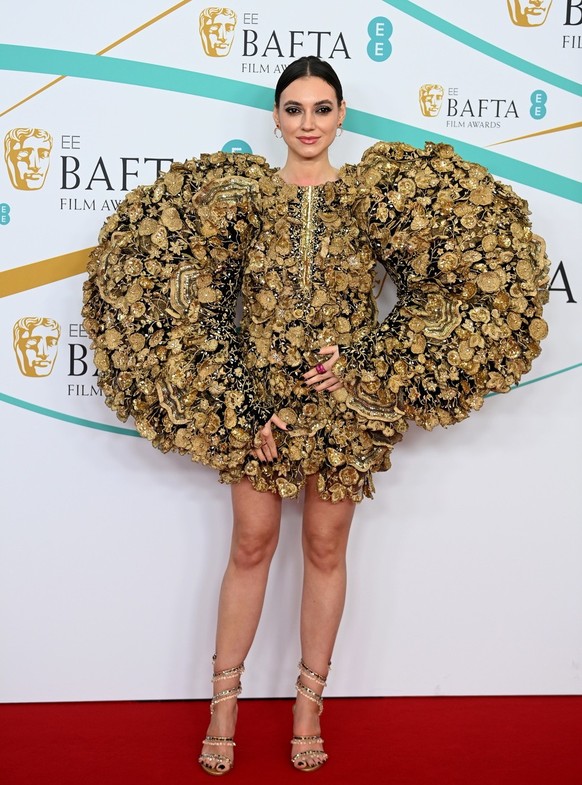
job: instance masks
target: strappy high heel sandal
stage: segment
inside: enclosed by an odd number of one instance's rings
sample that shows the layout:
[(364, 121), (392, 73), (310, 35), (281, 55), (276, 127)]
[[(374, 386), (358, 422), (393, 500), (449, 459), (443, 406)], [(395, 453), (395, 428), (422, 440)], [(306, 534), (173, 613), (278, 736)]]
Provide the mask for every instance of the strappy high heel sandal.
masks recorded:
[[(309, 687), (302, 681), (302, 677), (308, 679), (322, 689), (327, 685), (326, 678), (307, 667), (302, 658), (298, 666), (300, 670), (296, 683), (297, 693), (318, 705), (318, 716), (323, 712), (323, 700), (320, 693)], [(329, 756), (323, 750), (313, 749), (305, 749), (298, 752), (291, 757), (291, 764), (300, 771), (307, 772), (318, 770), (327, 760)], [(321, 745), (325, 742), (320, 735), (306, 735), (304, 736), (294, 736), (291, 741), (292, 745), (312, 747), (316, 745)]]
[[(214, 673), (211, 680), (213, 684), (239, 676), (239, 681), (237, 685), (229, 689), (222, 690), (213, 695), (210, 704), (210, 714), (214, 714), (214, 707), (219, 703), (224, 701), (238, 698), (242, 690), (240, 677), (244, 672), (244, 662), (238, 666)], [(233, 759), (227, 755), (223, 754), (210, 752), (201, 754), (197, 760), (205, 772), (212, 775), (224, 775), (233, 769), (234, 765)], [(232, 737), (212, 736), (207, 735), (202, 744), (213, 747), (232, 747), (236, 746)], [(216, 653), (213, 657), (213, 663), (216, 659)]]

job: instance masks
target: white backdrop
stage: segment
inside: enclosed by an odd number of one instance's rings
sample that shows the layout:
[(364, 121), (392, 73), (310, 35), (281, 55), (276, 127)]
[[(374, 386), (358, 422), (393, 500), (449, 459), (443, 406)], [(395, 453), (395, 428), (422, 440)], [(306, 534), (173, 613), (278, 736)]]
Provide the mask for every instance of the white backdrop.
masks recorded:
[[(272, 89), (281, 69), (295, 56), (319, 53), (337, 68), (350, 107), (344, 135), (334, 144), (333, 162), (355, 161), (379, 137), (422, 145), (425, 139), (448, 139), (464, 156), (483, 162), (529, 200), (536, 231), (546, 237), (554, 279), (546, 315), (551, 332), (525, 383), (507, 395), (489, 398), (482, 411), (455, 428), (427, 433), (413, 427), (394, 451), (392, 471), (376, 476), (377, 498), (359, 505), (350, 545), (348, 602), (335, 653), (328, 695), (541, 694), (582, 692), (582, 545), (580, 473), (581, 277), (580, 95), (579, 56), (582, 10), (567, 0), (556, 0), (532, 15), (525, 0), (484, 4), (366, 0), (358, 4), (230, 2), (237, 15), (230, 52), (219, 57), (205, 55), (197, 28), (203, 3), (149, 0), (133, 3), (30, 0), (30, 26), (15, 12), (2, 18), (0, 49), (0, 135), (19, 129), (44, 129), (52, 137), (31, 181), (22, 175), (32, 158), (13, 171), (0, 160), (0, 416), (3, 460), (0, 532), (0, 700), (27, 701), (186, 698), (208, 696), (217, 594), (228, 549), (230, 504), (228, 488), (217, 483), (214, 473), (178, 455), (161, 455), (106, 409), (96, 389), (87, 341), (80, 329), (82, 269), (103, 220), (128, 188), (155, 178), (157, 159), (182, 159), (219, 148), (253, 150), (282, 165), (284, 151), (272, 134)], [(299, 545), (300, 504), (286, 505), (280, 546), (274, 562), (264, 614), (244, 680), (245, 696), (291, 696), (299, 650), (297, 630), (301, 569)], [(13, 346), (13, 325), (31, 315), (60, 324), (58, 348), (38, 371), (18, 363)], [(438, 115), (424, 116), (418, 99), (421, 85), (440, 85), (442, 98)]]

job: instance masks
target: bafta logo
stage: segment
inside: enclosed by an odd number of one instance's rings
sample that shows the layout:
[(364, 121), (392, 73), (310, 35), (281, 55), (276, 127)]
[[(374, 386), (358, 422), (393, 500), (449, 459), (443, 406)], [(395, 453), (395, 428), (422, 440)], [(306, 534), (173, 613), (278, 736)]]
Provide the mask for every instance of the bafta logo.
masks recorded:
[(237, 18), (236, 14), (233, 10), (226, 8), (210, 7), (202, 10), (199, 17), (199, 31), (205, 54), (211, 57), (226, 57), (230, 52), (233, 41)]
[(61, 331), (60, 325), (53, 318), (31, 317), (23, 317), (14, 324), (13, 331), (13, 345), (19, 369), (24, 376), (35, 378), (45, 377), (51, 374), (56, 359)]
[(435, 84), (424, 84), (419, 89), (419, 101), (422, 114), (427, 117), (436, 117), (440, 111), (444, 95), (444, 89), (441, 85)]
[(538, 27), (545, 23), (552, 4), (553, 0), (507, 0), (507, 3), (512, 22), (516, 25), (522, 27)]
[(10, 181), (15, 189), (29, 191), (41, 189), (44, 185), (50, 162), (50, 155), (53, 143), (51, 135), (46, 130), (35, 128), (15, 128), (7, 133), (4, 140), (5, 159)]

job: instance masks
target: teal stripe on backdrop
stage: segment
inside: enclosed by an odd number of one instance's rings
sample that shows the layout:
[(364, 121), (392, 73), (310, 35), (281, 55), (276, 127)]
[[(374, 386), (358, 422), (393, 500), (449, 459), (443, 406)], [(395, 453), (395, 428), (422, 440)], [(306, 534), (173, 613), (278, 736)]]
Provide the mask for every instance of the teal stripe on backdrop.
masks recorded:
[[(514, 386), (512, 389), (517, 389), (563, 374), (582, 367), (582, 362), (580, 362), (558, 370), (533, 379), (527, 379)], [(485, 396), (486, 397), (500, 395), (503, 393), (498, 393), (492, 392)]]
[[(0, 394), (0, 401), (37, 414), (49, 417), (72, 424), (121, 435), (137, 437), (141, 438), (140, 434), (134, 430), (109, 425), (80, 418), (33, 404), (29, 402), (1, 393)], [(514, 390), (563, 374), (578, 368), (582, 367), (582, 362), (581, 362), (533, 379), (527, 379), (512, 388)], [(484, 397), (491, 397), (499, 393), (490, 393)]]
[[(270, 111), (273, 103), (273, 89), (191, 71), (153, 64), (74, 52), (0, 44), (0, 69), (40, 73), (47, 73), (123, 83), (195, 95)], [(441, 135), (429, 133), (423, 129), (357, 110), (351, 109), (344, 125), (347, 130), (369, 137), (398, 140), (422, 147), (427, 137), (452, 144), (463, 156), (483, 164), (497, 175), (576, 202), (582, 202), (582, 184), (569, 178), (482, 148)]]
[[(449, 37), (506, 65), (578, 96), (582, 96), (582, 84), (556, 74), (508, 52), (464, 30), (408, 0), (383, 0), (387, 4), (427, 25)], [(485, 10), (487, 4), (480, 4), (481, 13)], [(501, 0), (498, 5), (505, 7), (506, 3)]]
[(271, 111), (273, 107), (274, 89), (192, 71), (143, 62), (62, 50), (0, 44), (0, 70), (8, 70), (69, 76), (134, 85), (196, 95)]
[(459, 140), (386, 118), (356, 110), (349, 110), (344, 126), (348, 130), (377, 139), (402, 140), (416, 147), (423, 147), (426, 141), (445, 142), (454, 146), (455, 151), (467, 159), (478, 162), (497, 175), (551, 194), (557, 195), (574, 202), (582, 203), (582, 183), (577, 181), (504, 155)]
[(65, 422), (76, 425), (126, 436), (141, 437), (137, 431), (129, 429), (100, 423), (77, 417), (33, 404), (29, 402), (0, 393), (0, 402), (6, 403), (40, 415), (45, 416)]

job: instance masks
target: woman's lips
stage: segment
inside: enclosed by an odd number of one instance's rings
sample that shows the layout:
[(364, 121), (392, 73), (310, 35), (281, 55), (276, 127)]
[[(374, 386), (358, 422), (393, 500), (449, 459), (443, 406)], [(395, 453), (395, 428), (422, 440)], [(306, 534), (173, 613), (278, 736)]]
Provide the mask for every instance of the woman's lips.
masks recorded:
[(313, 137), (301, 136), (303, 137), (298, 137), (299, 141), (305, 144), (313, 144), (319, 140), (319, 137)]

